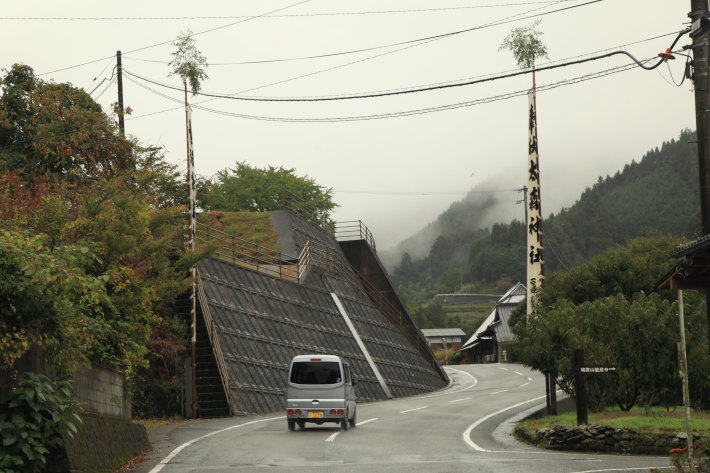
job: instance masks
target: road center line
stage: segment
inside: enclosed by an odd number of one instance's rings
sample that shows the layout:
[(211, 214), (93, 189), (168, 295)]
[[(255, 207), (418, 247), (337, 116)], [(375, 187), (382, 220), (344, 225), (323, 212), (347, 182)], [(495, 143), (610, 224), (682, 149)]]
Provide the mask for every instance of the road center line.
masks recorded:
[(454, 403), (467, 400), (471, 399), (471, 397), (466, 397), (468, 398), (464, 398), (455, 400), (448, 401), (451, 403)]
[(341, 432), (335, 432), (335, 433), (328, 437), (325, 441), (326, 442), (333, 442), (335, 439), (340, 433)]
[(521, 373), (516, 371), (515, 373), (521, 376), (525, 376)]
[(509, 390), (507, 389), (505, 390), (503, 390), (490, 393), (490, 395), (498, 394), (499, 393), (506, 392)]
[(360, 426), (370, 422), (378, 420), (380, 418), (371, 418), (357, 423), (358, 426)]
[(519, 387), (523, 387), (526, 386), (530, 384), (530, 382), (527, 382), (523, 384)]
[(529, 381), (532, 381), (532, 378), (531, 377), (527, 377), (528, 382)]
[(500, 371), (501, 370), (509, 371), (507, 368), (499, 367)]
[(284, 415), (279, 417), (258, 420), (244, 423), (211, 432), (202, 436), (184, 443), (177, 447), (164, 458), (154, 468), (149, 471), (149, 473), (159, 473), (165, 466), (167, 464), (185, 448), (195, 443), (213, 435), (217, 434), (248, 425), (275, 420), (286, 418)]
[(406, 413), (423, 409), (427, 408), (429, 406), (422, 406), (417, 408), (406, 410), (400, 412), (401, 414)]

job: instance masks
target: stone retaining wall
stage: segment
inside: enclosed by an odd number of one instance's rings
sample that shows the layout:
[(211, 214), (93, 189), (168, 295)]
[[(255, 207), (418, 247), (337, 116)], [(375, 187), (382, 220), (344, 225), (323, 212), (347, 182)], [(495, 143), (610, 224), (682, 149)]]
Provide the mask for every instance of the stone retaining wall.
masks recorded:
[(101, 415), (84, 413), (76, 435), (72, 438), (64, 438), (64, 449), (57, 451), (49, 463), (45, 473), (112, 473), (133, 459), (147, 451), (151, 447), (143, 424), (132, 423), (126, 419)]
[[(546, 428), (535, 431), (527, 430), (517, 425), (514, 430), (515, 436), (521, 440), (545, 448), (558, 450), (587, 451), (638, 454), (667, 455), (670, 449), (686, 446), (688, 437), (685, 433), (669, 434), (651, 434), (639, 433), (632, 429), (618, 429), (598, 424), (584, 426), (577, 426), (573, 427), (558, 425), (551, 429)], [(694, 438), (698, 440), (699, 436), (695, 433)]]

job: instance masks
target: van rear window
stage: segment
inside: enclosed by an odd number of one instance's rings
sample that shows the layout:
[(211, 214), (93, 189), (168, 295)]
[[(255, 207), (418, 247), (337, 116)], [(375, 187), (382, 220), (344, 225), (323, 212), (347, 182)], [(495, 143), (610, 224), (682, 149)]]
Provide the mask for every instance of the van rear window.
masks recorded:
[(298, 384), (331, 384), (340, 383), (342, 379), (339, 362), (294, 362), (292, 368), (290, 382)]

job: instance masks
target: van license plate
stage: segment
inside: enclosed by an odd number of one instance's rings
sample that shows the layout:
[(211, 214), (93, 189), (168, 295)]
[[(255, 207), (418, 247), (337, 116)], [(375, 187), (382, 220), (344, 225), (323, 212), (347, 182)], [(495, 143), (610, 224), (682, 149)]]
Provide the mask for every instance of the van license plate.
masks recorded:
[(323, 411), (309, 411), (308, 416), (308, 418), (323, 418)]

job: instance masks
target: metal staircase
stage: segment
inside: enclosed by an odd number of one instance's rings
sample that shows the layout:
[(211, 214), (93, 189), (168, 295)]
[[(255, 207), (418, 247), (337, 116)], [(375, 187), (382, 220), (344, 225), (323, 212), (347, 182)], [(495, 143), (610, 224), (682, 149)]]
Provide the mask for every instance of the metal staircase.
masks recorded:
[(197, 417), (223, 417), (231, 415), (225, 389), (205, 321), (201, 310), (198, 310), (197, 325), (196, 362)]

